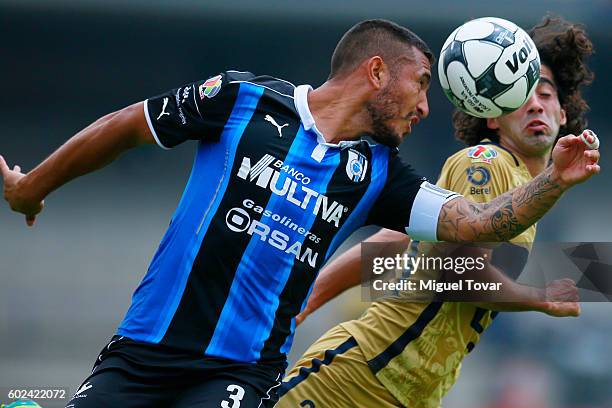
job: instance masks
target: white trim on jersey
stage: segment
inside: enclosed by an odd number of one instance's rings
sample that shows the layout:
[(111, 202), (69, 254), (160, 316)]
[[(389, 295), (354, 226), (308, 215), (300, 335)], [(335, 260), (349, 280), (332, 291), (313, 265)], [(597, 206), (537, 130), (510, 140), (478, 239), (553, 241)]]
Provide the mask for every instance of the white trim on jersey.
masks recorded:
[(322, 144), (317, 144), (317, 146), (315, 147), (311, 153), (311, 157), (316, 161), (320, 163), (323, 159), (329, 147)]
[(426, 181), (424, 181), (421, 185), (419, 190), (414, 200), (410, 214), (409, 225), (406, 229), (407, 234), (414, 240), (436, 242), (437, 240), (437, 228), (439, 215), (444, 204), (451, 200), (461, 196), (460, 194), (447, 190), (441, 188)]
[(285, 83), (290, 85), (294, 88), (296, 88), (296, 85), (295, 85), (289, 81), (279, 78), (275, 77), (271, 77), (274, 79)]
[(162, 149), (166, 150), (170, 150), (171, 149), (163, 145), (157, 135), (150, 118), (148, 111), (148, 100), (147, 98), (144, 102), (144, 112), (145, 116), (148, 126), (152, 133), (156, 142)]
[(261, 87), (267, 89), (276, 93), (283, 96), (288, 97), (293, 99), (294, 97), (291, 95), (284, 94), (280, 92), (279, 91), (264, 85), (255, 83), (248, 81), (242, 81), (236, 80), (238, 81), (232, 81), (228, 82), (231, 84), (236, 83), (246, 83)]
[(261, 398), (258, 408), (261, 408), (264, 401), (265, 400), (270, 400), (271, 398), (270, 392), (275, 388), (279, 387), (282, 384), (280, 380), (281, 376), (281, 374), (279, 374), (276, 379), (276, 384), (270, 387), (266, 393), (266, 396), (262, 398)]
[(332, 143), (328, 143), (322, 133), (317, 128), (311, 112), (308, 106), (307, 97), (308, 93), (313, 89), (311, 85), (300, 85), (295, 88), (294, 95), (294, 103), (299, 115), (305, 130), (308, 131), (312, 129), (317, 134), (317, 142), (328, 147), (340, 148), (341, 149), (359, 144), (362, 140), (351, 140), (341, 141), (337, 144)]
[[(279, 78), (271, 76), (270, 77), (272, 78), (281, 82), (282, 82), (286, 83), (290, 85), (294, 88), (296, 87), (294, 84), (286, 80)], [(229, 70), (225, 72), (229, 72), (243, 74), (249, 74), (251, 73), (247, 71)]]
[(193, 90), (192, 95), (194, 102), (194, 104), (198, 113), (201, 118), (203, 118), (201, 113), (200, 112), (197, 100), (196, 99), (196, 88), (195, 84), (192, 86)]

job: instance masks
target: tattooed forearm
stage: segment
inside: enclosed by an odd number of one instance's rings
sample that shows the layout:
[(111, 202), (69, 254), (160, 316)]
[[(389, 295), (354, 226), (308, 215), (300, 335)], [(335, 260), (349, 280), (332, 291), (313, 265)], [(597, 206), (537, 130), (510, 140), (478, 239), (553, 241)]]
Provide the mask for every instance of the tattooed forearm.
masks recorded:
[(548, 168), (529, 183), (507, 192), (488, 203), (482, 204), (471, 202), (467, 199), (459, 198), (452, 200), (444, 205), (439, 217), (438, 228), (438, 239), (446, 241), (464, 242), (477, 241), (506, 241), (518, 235), (538, 220), (551, 208), (561, 195), (564, 189), (551, 178), (551, 168)]
[(521, 233), (525, 228), (518, 220), (514, 213), (512, 203), (507, 203), (505, 206), (497, 210), (493, 215), (491, 222), (492, 230), (500, 241), (504, 240), (505, 235), (509, 234), (513, 237)]

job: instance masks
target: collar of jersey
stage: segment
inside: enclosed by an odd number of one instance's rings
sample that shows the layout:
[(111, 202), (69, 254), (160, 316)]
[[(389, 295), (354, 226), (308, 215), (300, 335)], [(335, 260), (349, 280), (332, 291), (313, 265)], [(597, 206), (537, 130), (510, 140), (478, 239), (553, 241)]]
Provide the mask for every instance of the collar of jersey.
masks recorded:
[(492, 140), (488, 138), (484, 138), (479, 144), (485, 145), (488, 144), (498, 147), (504, 151), (509, 154), (514, 161), (517, 167), (521, 167), (521, 163), (526, 169), (526, 165), (523, 163), (524, 162), (517, 157), (512, 151), (502, 146), (501, 144), (493, 142)]
[(362, 140), (341, 141), (337, 144), (326, 142), (326, 141), (322, 133), (317, 128), (313, 117), (308, 105), (307, 98), (308, 94), (313, 88), (309, 85), (298, 85), (294, 91), (294, 103), (305, 130), (314, 132), (316, 134), (318, 143), (327, 147), (340, 148), (350, 147), (359, 144)]

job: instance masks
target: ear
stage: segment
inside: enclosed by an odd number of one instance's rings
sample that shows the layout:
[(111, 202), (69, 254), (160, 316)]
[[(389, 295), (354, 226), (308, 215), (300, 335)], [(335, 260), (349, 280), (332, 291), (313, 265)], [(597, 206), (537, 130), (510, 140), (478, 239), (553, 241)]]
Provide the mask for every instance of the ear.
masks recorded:
[(386, 65), (383, 60), (380, 56), (373, 56), (366, 61), (366, 65), (368, 81), (374, 88), (378, 90), (384, 87), (386, 83), (388, 75), (388, 70)]
[(560, 125), (562, 126), (566, 125), (567, 121), (566, 113), (565, 109), (561, 108), (560, 113)]
[(498, 130), (500, 126), (498, 121), (497, 118), (487, 118), (487, 127), (492, 130)]

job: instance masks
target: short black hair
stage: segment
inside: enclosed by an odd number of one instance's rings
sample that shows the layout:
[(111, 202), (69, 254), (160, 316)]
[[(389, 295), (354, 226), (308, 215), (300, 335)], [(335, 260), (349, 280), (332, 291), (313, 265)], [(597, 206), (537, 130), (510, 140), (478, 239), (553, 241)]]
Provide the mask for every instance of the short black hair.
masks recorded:
[(373, 19), (360, 22), (349, 29), (339, 41), (332, 56), (329, 79), (351, 72), (364, 60), (376, 55), (381, 56), (386, 63), (391, 65), (400, 58), (406, 56), (407, 48), (415, 47), (423, 53), (433, 66), (435, 58), (427, 44), (412, 31), (393, 22), (382, 19)]

